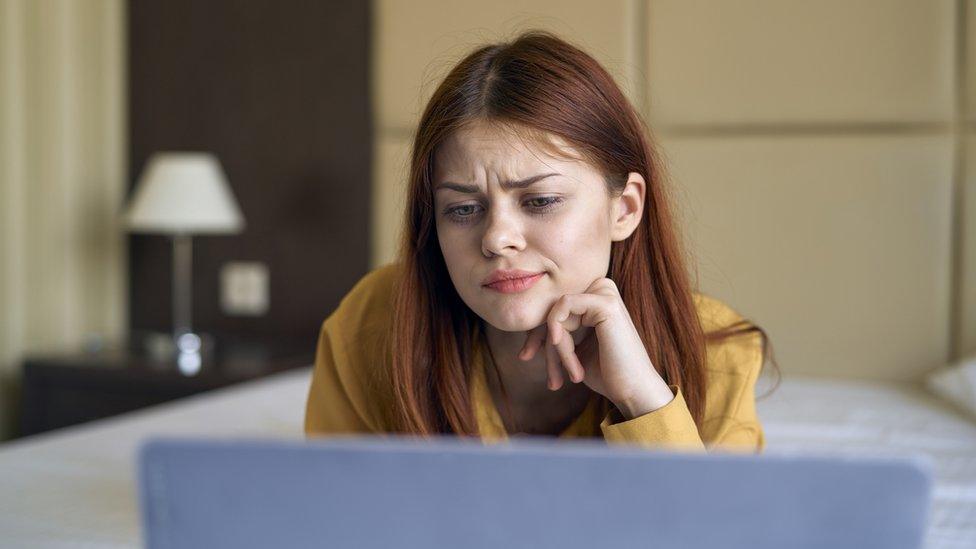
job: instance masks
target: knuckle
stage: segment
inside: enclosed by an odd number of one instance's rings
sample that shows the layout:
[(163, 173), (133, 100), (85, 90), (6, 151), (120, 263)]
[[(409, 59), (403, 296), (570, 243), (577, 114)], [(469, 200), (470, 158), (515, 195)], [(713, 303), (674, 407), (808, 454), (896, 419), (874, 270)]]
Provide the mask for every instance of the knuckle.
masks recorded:
[(612, 279), (606, 278), (602, 278), (597, 280), (591, 285), (590, 292), (599, 295), (617, 294), (618, 292), (616, 285)]
[(568, 310), (570, 305), (569, 300), (567, 295), (564, 295), (557, 299), (557, 300), (553, 307), (550, 309), (549, 318), (554, 321), (555, 321), (561, 316)]
[(553, 309), (547, 318), (546, 323), (547, 328), (543, 334), (540, 334), (544, 337), (547, 333), (552, 331), (553, 329), (557, 327), (559, 323), (558, 320), (559, 311)]

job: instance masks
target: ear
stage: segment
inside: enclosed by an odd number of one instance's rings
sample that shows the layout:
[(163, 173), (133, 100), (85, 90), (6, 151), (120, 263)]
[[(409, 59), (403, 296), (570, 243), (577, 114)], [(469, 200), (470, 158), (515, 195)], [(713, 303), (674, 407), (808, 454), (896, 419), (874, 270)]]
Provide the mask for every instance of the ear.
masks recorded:
[(611, 241), (618, 241), (624, 240), (629, 237), (638, 225), (642, 217), (646, 187), (645, 181), (641, 174), (634, 172), (629, 172), (627, 183), (621, 195), (611, 199)]

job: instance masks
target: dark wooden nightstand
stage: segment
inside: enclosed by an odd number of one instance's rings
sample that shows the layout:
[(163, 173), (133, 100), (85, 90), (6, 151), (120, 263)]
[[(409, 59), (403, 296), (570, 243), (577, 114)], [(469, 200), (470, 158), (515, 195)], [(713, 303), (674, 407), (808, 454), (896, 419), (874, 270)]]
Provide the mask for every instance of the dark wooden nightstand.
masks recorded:
[(20, 436), (25, 436), (106, 417), (298, 367), (307, 366), (313, 362), (314, 346), (275, 346), (255, 344), (226, 343), (218, 346), (214, 357), (204, 361), (198, 373), (192, 376), (183, 375), (175, 362), (159, 362), (128, 350), (109, 352), (27, 356), (23, 364)]

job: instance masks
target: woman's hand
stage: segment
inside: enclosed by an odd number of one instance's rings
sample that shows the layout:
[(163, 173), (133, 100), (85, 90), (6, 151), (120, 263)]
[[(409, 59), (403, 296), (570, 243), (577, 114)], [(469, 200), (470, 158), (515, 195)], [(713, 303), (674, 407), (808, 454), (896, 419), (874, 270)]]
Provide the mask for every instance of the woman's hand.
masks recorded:
[[(597, 279), (583, 294), (566, 294), (559, 298), (548, 312), (546, 324), (530, 331), (518, 358), (529, 361), (545, 345), (549, 389), (556, 390), (562, 387), (564, 367), (574, 383), (584, 382), (588, 387), (609, 399), (628, 420), (662, 407), (673, 399), (674, 394), (654, 368), (614, 282), (608, 278)], [(578, 329), (584, 332), (578, 347), (572, 336)]]

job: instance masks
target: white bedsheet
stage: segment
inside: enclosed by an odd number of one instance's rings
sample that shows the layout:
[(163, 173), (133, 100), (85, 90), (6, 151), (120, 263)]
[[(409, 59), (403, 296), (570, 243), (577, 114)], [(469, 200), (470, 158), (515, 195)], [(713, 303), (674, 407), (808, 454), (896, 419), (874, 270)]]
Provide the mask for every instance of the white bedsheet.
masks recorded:
[(135, 461), (140, 443), (150, 435), (172, 435), (232, 437), (243, 436), (302, 438), (304, 409), (311, 369), (301, 368), (261, 379), (201, 394), (115, 417), (21, 439), (0, 446), (0, 547), (141, 547)]
[[(782, 384), (770, 397), (757, 399), (757, 409), (767, 437), (767, 451), (849, 455), (926, 456), (932, 460), (935, 473), (933, 500), (925, 547), (931, 549), (976, 549), (976, 422), (957, 409), (936, 398), (922, 388), (903, 384), (793, 377), (785, 379)], [(761, 398), (767, 386), (758, 389)]]
[[(149, 435), (303, 438), (302, 423), (310, 369), (304, 368), (120, 416), (0, 445), (0, 547), (137, 547), (141, 545), (135, 478), (135, 459), (139, 444)], [(927, 454), (936, 464), (935, 512), (925, 546), (931, 549), (976, 548), (976, 523), (952, 523), (966, 512), (971, 519), (976, 508), (976, 424), (917, 388), (848, 381), (787, 378), (772, 396), (758, 401), (759, 413), (767, 435), (767, 452), (800, 452), (897, 455)]]

